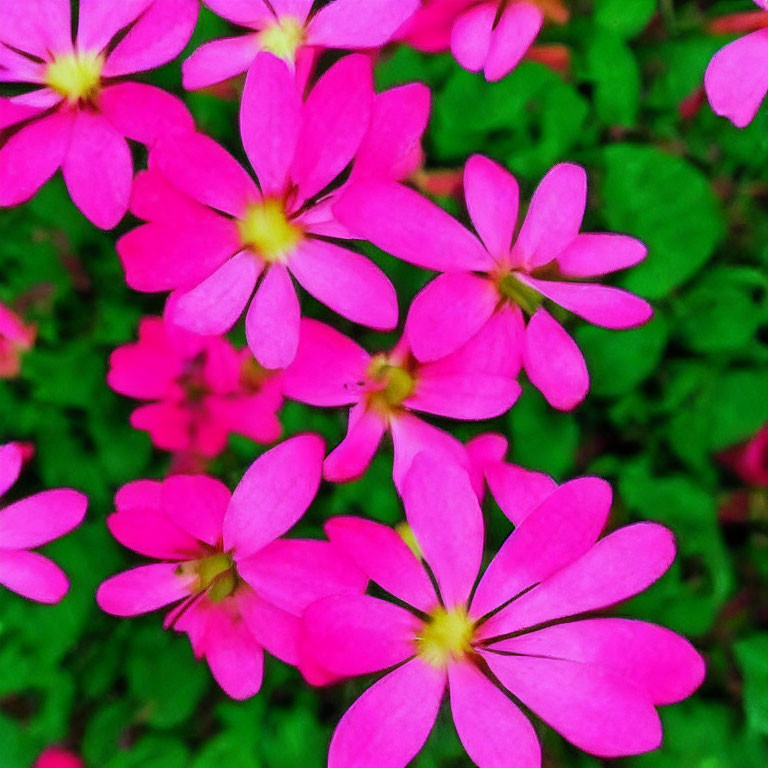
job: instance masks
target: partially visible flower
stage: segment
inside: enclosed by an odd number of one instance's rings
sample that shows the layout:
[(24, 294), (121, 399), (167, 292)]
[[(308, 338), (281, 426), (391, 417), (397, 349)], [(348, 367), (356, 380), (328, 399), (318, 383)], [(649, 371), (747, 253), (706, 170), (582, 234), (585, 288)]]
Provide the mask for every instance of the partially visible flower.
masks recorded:
[(37, 332), (36, 326), (32, 324), (25, 324), (23, 320), (9, 308), (0, 302), (0, 378), (14, 378), (20, 373), (22, 353), (30, 349), (36, 340)]
[(334, 213), (351, 232), (403, 260), (425, 268), (445, 273), (427, 285), (413, 301), (406, 324), (406, 332), (416, 359), (431, 362), (453, 352), (494, 319), (498, 344), (506, 347), (508, 356), (519, 356), (529, 378), (555, 408), (570, 410), (583, 400), (590, 386), (585, 360), (576, 343), (544, 306), (548, 300), (603, 328), (622, 329), (638, 326), (649, 320), (653, 312), (648, 303), (625, 290), (581, 281), (632, 266), (645, 259), (647, 249), (633, 237), (615, 234), (579, 234), (587, 199), (587, 182), (584, 168), (570, 164), (556, 165), (541, 181), (515, 239), (519, 202), (518, 183), (510, 173), (486, 157), (477, 155), (467, 162), (464, 179), (466, 203), (477, 236), (428, 199), (402, 185), (371, 180), (350, 185), (334, 207)]
[(570, 15), (561, 0), (440, 0), (423, 0), (421, 9), (409, 19), (398, 32), (396, 38), (422, 51), (433, 53), (450, 50), (460, 65), (471, 72), (483, 71), (487, 80), (491, 82), (501, 80), (516, 67), (529, 50), (537, 37), (546, 18), (559, 23), (565, 23)]
[(70, 0), (0, 0), (0, 82), (30, 84), (38, 88), (0, 103), (0, 130), (27, 121), (0, 149), (0, 206), (15, 206), (28, 200), (60, 167), (73, 202), (94, 225), (107, 230), (115, 226), (127, 212), (134, 167), (126, 138), (148, 145), (169, 129), (191, 128), (194, 122), (181, 100), (153, 86), (123, 80), (124, 76), (158, 67), (173, 59), (190, 39), (199, 11), (197, 0), (122, 0), (118, 3), (90, 0), (80, 0), (77, 37), (72, 41)]
[(220, 481), (204, 476), (173, 476), (162, 482), (142, 480), (124, 486), (116, 496), (116, 512), (108, 518), (108, 527), (118, 541), (142, 555), (162, 561), (128, 570), (105, 581), (96, 593), (99, 606), (108, 613), (127, 618), (173, 605), (164, 625), (187, 633), (197, 658), (205, 658), (217, 682), (232, 698), (243, 699), (256, 695), (262, 685), (264, 649), (289, 664), (298, 664), (299, 617), (308, 604), (324, 596), (364, 591), (367, 581), (352, 563), (326, 542), (280, 538), (302, 517), (316, 495), (320, 483), (324, 444), (317, 435), (302, 435), (286, 441), (261, 456), (246, 473), (233, 495)]
[[(411, 86), (374, 98), (371, 62), (361, 54), (344, 57), (326, 72), (303, 102), (286, 64), (269, 53), (261, 53), (248, 74), (241, 110), (241, 131), (245, 149), (260, 185), (224, 149), (207, 137), (193, 133), (170, 136), (157, 143), (150, 156), (150, 170), (136, 177), (132, 212), (149, 222), (124, 236), (117, 244), (129, 285), (143, 291), (173, 290), (178, 300), (170, 316), (173, 321), (195, 332), (214, 335), (228, 331), (249, 304), (245, 323), (249, 345), (259, 363), (269, 369), (283, 368), (293, 360), (298, 342), (300, 306), (291, 275), (312, 295), (349, 320), (381, 330), (394, 328), (398, 319), (397, 293), (385, 274), (366, 257), (327, 240), (349, 238), (330, 212), (343, 173), (360, 153), (355, 176), (391, 179), (410, 172), (419, 159), (419, 140), (429, 109), (428, 91), (422, 86)], [(407, 128), (398, 130), (400, 118)]]
[(402, 491), (407, 518), (424, 560), (420, 561), (392, 528), (359, 518), (334, 518), (325, 527), (332, 544), (353, 559), (364, 573), (398, 603), (364, 595), (337, 596), (318, 601), (304, 613), (303, 653), (312, 655), (311, 663), (340, 679), (391, 669), (356, 701), (339, 722), (330, 745), (329, 768), (403, 768), (415, 757), (431, 732), (447, 690), (456, 730), (471, 760), (480, 768), (541, 768), (541, 750), (534, 728), (517, 704), (518, 700), (578, 748), (603, 758), (645, 753), (661, 745), (662, 727), (656, 708), (683, 700), (701, 684), (705, 670), (702, 658), (684, 638), (653, 624), (621, 618), (596, 618), (591, 615), (646, 590), (674, 561), (675, 547), (671, 533), (659, 524), (642, 523), (622, 528), (598, 541), (611, 505), (610, 486), (594, 477), (564, 483), (516, 528), (476, 584), (483, 556), (484, 532), (481, 511), (465, 471), (449, 462), (424, 454), (416, 457)]
[(768, 487), (768, 425), (766, 425), (750, 440), (744, 444), (730, 449), (720, 454), (720, 460), (740, 477), (747, 484), (760, 487)]
[(372, 355), (336, 329), (306, 317), (302, 321), (300, 342), (295, 361), (284, 373), (284, 392), (287, 397), (318, 407), (351, 406), (347, 436), (326, 458), (324, 468), (326, 480), (344, 482), (357, 478), (365, 472), (386, 432), (391, 432), (394, 448), (393, 481), (400, 488), (414, 456), (424, 450), (435, 452), (448, 460), (467, 465), (467, 456), (463, 445), (451, 435), (426, 423), (414, 414), (421, 412), (462, 420), (479, 420), (492, 418), (509, 411), (521, 390), (515, 379), (519, 366), (512, 354), (497, 356), (489, 351), (486, 339), (490, 334), (481, 333), (461, 350), (437, 362), (421, 364), (412, 355), (404, 338), (390, 352)]
[[(61, 569), (46, 557), (30, 550), (48, 543), (70, 532), (81, 523), (86, 513), (87, 499), (83, 494), (71, 489), (56, 489), (38, 493), (0, 508), (0, 584), (28, 599), (43, 603), (52, 604), (60, 602), (69, 590), (69, 581)], [(0, 446), (0, 496), (6, 493), (17, 480), (21, 471), (25, 452), (20, 444), (10, 443)]]
[(753, 120), (768, 91), (768, 12), (768, 0), (754, 0), (755, 4), (764, 11), (738, 15), (739, 23), (728, 26), (722, 23), (717, 31), (731, 32), (757, 30), (729, 44), (715, 54), (707, 69), (705, 77), (705, 88), (712, 109), (719, 115), (726, 117), (739, 128), (744, 128)]
[[(334, 0), (324, 5), (313, 0), (203, 0), (214, 13), (237, 25), (252, 30), (249, 34), (207, 42), (194, 52), (182, 65), (184, 87), (191, 90), (207, 87), (246, 72), (261, 51), (269, 52), (282, 59), (298, 73), (300, 82), (306, 79), (318, 52), (327, 49), (361, 50), (379, 48), (387, 43), (404, 21), (411, 16), (418, 6), (419, 0)], [(323, 6), (313, 12), (313, 5)]]
[(84, 764), (80, 758), (74, 754), (65, 750), (56, 747), (52, 747), (45, 750), (38, 759), (33, 768), (85, 768)]
[(226, 338), (196, 335), (160, 318), (148, 317), (140, 321), (138, 342), (120, 347), (111, 356), (107, 382), (111, 388), (123, 395), (151, 402), (136, 409), (130, 418), (134, 428), (148, 431), (154, 444), (164, 450), (181, 452), (212, 458), (223, 451), (230, 434), (241, 434), (263, 444), (272, 443), (280, 437), (282, 428), (277, 415), (283, 403), (280, 374), (262, 369), (246, 349), (238, 352)]

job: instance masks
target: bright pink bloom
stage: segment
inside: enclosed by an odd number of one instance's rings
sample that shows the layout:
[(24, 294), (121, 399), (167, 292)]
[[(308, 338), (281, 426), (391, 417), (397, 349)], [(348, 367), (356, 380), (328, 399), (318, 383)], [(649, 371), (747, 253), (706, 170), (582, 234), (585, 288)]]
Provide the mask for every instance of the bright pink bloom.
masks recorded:
[(15, 206), (28, 200), (60, 167), (73, 202), (94, 225), (109, 230), (121, 220), (128, 209), (133, 169), (127, 138), (150, 146), (166, 130), (194, 127), (191, 116), (181, 101), (157, 87), (123, 80), (124, 76), (158, 67), (177, 56), (191, 36), (198, 14), (197, 0), (122, 0), (118, 4), (97, 0), (80, 0), (77, 38), (72, 42), (69, 0), (0, 0), (0, 82), (25, 83), (38, 88), (0, 103), (0, 130), (27, 121), (0, 149), (0, 206)]
[(96, 595), (101, 609), (116, 616), (135, 616), (177, 603), (167, 617), (164, 625), (187, 633), (197, 657), (206, 659), (217, 682), (232, 698), (243, 699), (256, 695), (262, 683), (264, 649), (289, 664), (298, 664), (299, 618), (306, 606), (324, 596), (362, 592), (367, 582), (355, 566), (326, 542), (280, 538), (302, 517), (316, 495), (320, 483), (324, 444), (317, 435), (302, 435), (286, 441), (261, 456), (246, 473), (233, 495), (220, 481), (204, 476), (174, 476), (162, 482), (143, 480), (126, 485), (116, 496), (116, 512), (107, 519), (110, 530), (118, 541), (142, 555), (162, 561), (130, 570), (104, 581)]
[(405, 328), (415, 357), (430, 362), (453, 352), (494, 319), (498, 345), (506, 345), (506, 355), (519, 357), (531, 381), (554, 407), (565, 410), (575, 407), (585, 397), (590, 384), (585, 362), (578, 346), (542, 304), (547, 299), (595, 324), (615, 330), (643, 325), (653, 314), (648, 303), (626, 291), (614, 287), (559, 280), (560, 275), (578, 280), (623, 269), (642, 261), (648, 251), (642, 243), (631, 237), (614, 234), (579, 234), (587, 197), (586, 173), (579, 165), (559, 164), (546, 175), (533, 196), (528, 212), (513, 244), (519, 205), (517, 180), (503, 168), (481, 155), (469, 159), (465, 171), (465, 197), (477, 237), (435, 204), (405, 186), (372, 180), (351, 185), (334, 207), (335, 214), (350, 231), (402, 259), (422, 267), (444, 273), (425, 287), (413, 302)]
[(397, 292), (382, 271), (365, 257), (326, 240), (349, 237), (330, 212), (337, 192), (329, 188), (358, 155), (354, 176), (393, 179), (411, 171), (420, 160), (419, 140), (429, 112), (429, 93), (422, 85), (407, 86), (374, 98), (370, 60), (361, 55), (346, 56), (324, 74), (303, 104), (286, 63), (262, 52), (248, 74), (241, 108), (241, 131), (246, 151), (260, 186), (224, 149), (203, 135), (191, 133), (161, 139), (150, 154), (150, 170), (136, 177), (132, 211), (149, 222), (125, 236), (118, 244), (128, 283), (139, 291), (175, 290), (179, 300), (171, 316), (174, 322), (198, 333), (219, 334), (230, 330), (250, 301), (246, 319), (247, 340), (257, 360), (267, 369), (283, 368), (293, 360), (298, 342), (300, 306), (291, 275), (313, 296), (347, 319), (378, 329), (391, 329), (398, 323)]
[[(43, 603), (52, 604), (60, 602), (69, 590), (69, 581), (61, 569), (46, 557), (30, 550), (48, 543), (70, 532), (81, 523), (86, 513), (87, 499), (82, 493), (69, 489), (58, 489), (45, 491), (12, 503), (0, 509), (0, 584), (28, 599)], [(24, 448), (15, 442), (0, 446), (0, 497), (18, 480), (24, 458)]]
[[(752, 27), (757, 30), (727, 45), (714, 56), (707, 69), (705, 77), (705, 86), (711, 107), (719, 115), (726, 117), (739, 128), (744, 128), (753, 120), (768, 91), (768, 14), (762, 14), (762, 18), (756, 14), (757, 18), (751, 19)], [(762, 9), (768, 12), (768, 0), (753, 0)]]
[(200, 336), (189, 332), (159, 318), (142, 319), (139, 328), (139, 341), (119, 348), (112, 353), (107, 381), (114, 390), (129, 397), (150, 401), (133, 412), (130, 423), (136, 428), (148, 431), (154, 444), (163, 450), (183, 452), (208, 457), (216, 456), (224, 450), (229, 434), (237, 433), (267, 445), (279, 439), (282, 429), (278, 416), (283, 400), (279, 374), (262, 370), (247, 350), (237, 351), (225, 338)]
[(720, 455), (720, 460), (734, 471), (745, 483), (760, 487), (768, 487), (768, 426), (764, 426), (751, 440), (744, 444), (730, 449)]
[(249, 34), (207, 42), (182, 64), (184, 88), (195, 90), (215, 84), (245, 72), (252, 65), (261, 50), (282, 58), (303, 80), (308, 76), (318, 52), (324, 49), (362, 50), (379, 48), (388, 42), (404, 21), (412, 15), (419, 5), (419, 0), (332, 0), (313, 13), (314, 0), (203, 0), (211, 10), (234, 24), (252, 30)]
[(45, 750), (38, 759), (33, 768), (85, 768), (83, 762), (75, 754), (58, 748), (52, 747)]
[(284, 392), (287, 397), (318, 407), (350, 406), (348, 434), (344, 440), (325, 460), (324, 470), (327, 480), (341, 483), (361, 476), (368, 467), (384, 434), (390, 430), (394, 446), (393, 479), (399, 488), (414, 456), (424, 450), (435, 452), (447, 459), (467, 465), (467, 456), (463, 445), (449, 434), (424, 422), (413, 412), (422, 412), (461, 420), (482, 420), (502, 415), (513, 405), (521, 391), (514, 377), (518, 368), (510, 355), (495, 357), (489, 353), (487, 339), (491, 333), (482, 333), (457, 352), (437, 362), (422, 365), (412, 356), (405, 340), (401, 340), (390, 353), (371, 355), (342, 333), (318, 321), (304, 318), (296, 361), (284, 372)]
[(22, 319), (6, 306), (0, 302), (0, 378), (15, 378), (21, 371), (21, 354), (32, 347), (36, 339), (37, 333), (36, 325), (25, 324)]
[(644, 622), (615, 618), (575, 619), (581, 614), (602, 610), (643, 591), (666, 571), (675, 557), (672, 533), (655, 523), (642, 523), (619, 529), (598, 542), (611, 505), (610, 486), (596, 478), (583, 478), (564, 484), (521, 523), (496, 555), (475, 588), (483, 554), (483, 522), (480, 507), (464, 470), (425, 453), (416, 457), (403, 489), (406, 517), (430, 572), (392, 529), (358, 518), (335, 518), (325, 525), (330, 542), (349, 555), (374, 583), (398, 599), (399, 604), (363, 595), (334, 596), (310, 606), (304, 616), (303, 652), (313, 654), (313, 663), (340, 678), (393, 669), (359, 698), (339, 722), (330, 747), (329, 768), (399, 768), (409, 763), (422, 747), (436, 719), (447, 688), (456, 729), (471, 760), (481, 768), (540, 768), (540, 746), (531, 722), (487, 674), (488, 669), (502, 686), (573, 744), (590, 753), (607, 758), (646, 752), (659, 747), (663, 731), (655, 707), (681, 701), (697, 688), (704, 677), (704, 661), (686, 640), (666, 629)]

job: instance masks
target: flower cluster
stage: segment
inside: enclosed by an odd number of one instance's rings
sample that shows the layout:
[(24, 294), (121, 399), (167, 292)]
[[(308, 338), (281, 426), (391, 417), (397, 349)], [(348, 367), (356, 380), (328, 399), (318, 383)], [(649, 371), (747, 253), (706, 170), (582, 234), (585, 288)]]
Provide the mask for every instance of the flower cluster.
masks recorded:
[[(196, 0), (80, 0), (74, 40), (70, 0), (0, 0), (0, 80), (30, 88), (0, 102), (0, 206), (28, 200), (60, 167), (74, 203), (95, 226), (111, 229), (129, 212), (142, 222), (120, 237), (116, 247), (130, 288), (169, 296), (163, 316), (142, 319), (137, 341), (113, 351), (107, 380), (114, 391), (144, 402), (130, 418), (160, 449), (186, 457), (165, 480), (140, 479), (120, 488), (106, 525), (120, 544), (153, 561), (111, 577), (97, 590), (98, 605), (113, 616), (128, 617), (169, 607), (164, 626), (184, 633), (227, 695), (244, 700), (261, 690), (265, 649), (316, 685), (387, 671), (342, 717), (329, 748), (331, 768), (404, 768), (425, 742), (447, 693), (458, 734), (471, 760), (482, 768), (542, 765), (540, 743), (520, 703), (584, 751), (607, 758), (651, 751), (662, 742), (657, 707), (681, 701), (702, 683), (704, 662), (686, 640), (654, 624), (593, 615), (645, 590), (669, 568), (676, 552), (671, 532), (653, 523), (630, 525), (600, 538), (610, 514), (612, 489), (597, 477), (564, 483), (505, 462), (506, 437), (487, 433), (466, 444), (428, 419), (480, 421), (504, 415), (519, 398), (523, 373), (555, 409), (573, 410), (589, 392), (589, 377), (583, 355), (565, 327), (567, 312), (607, 329), (629, 329), (648, 322), (653, 311), (641, 297), (592, 280), (636, 265), (646, 257), (645, 245), (626, 234), (581, 232), (587, 204), (587, 171), (563, 162), (546, 173), (522, 216), (518, 180), (485, 155), (471, 156), (462, 171), (469, 228), (416, 189), (431, 92), (418, 82), (377, 93), (372, 75), (379, 50), (403, 42), (426, 52), (450, 50), (461, 65), (493, 82), (507, 75), (529, 50), (546, 19), (562, 23), (569, 13), (559, 0), (204, 0), (208, 8), (242, 30), (240, 35), (203, 44), (182, 64), (184, 87), (197, 90), (244, 74), (239, 133), (249, 168), (197, 128), (182, 101), (158, 88), (124, 79), (174, 60), (190, 39), (199, 9)], [(15, 502), (0, 511), (0, 583), (34, 600), (56, 602), (68, 584), (56, 565), (29, 550), (73, 529), (86, 513), (82, 494), (58, 489)], [(351, 516), (327, 521), (327, 542), (286, 537), (314, 502), (321, 481), (345, 482), (362, 476), (388, 433), (392, 436), (394, 484), (403, 501), (407, 525), (395, 529)], [(200, 473), (236, 433), (268, 446), (281, 438), (280, 412), (284, 397), (321, 408), (349, 408), (347, 436), (329, 454), (317, 434), (295, 435), (264, 452), (247, 470), (233, 493), (217, 478)], [(368, 350), (333, 326), (302, 314), (302, 290), (352, 324), (393, 332), (401, 319), (397, 292), (385, 270), (366, 255), (372, 247), (435, 274), (406, 310), (400, 340)], [(480, 577), (485, 548), (482, 508), (486, 486), (515, 529)], [(35, 334), (0, 306), (0, 366), (10, 375)], [(21, 470), (22, 449), (12, 443), (0, 449), (0, 492), (9, 489)], [(724, 53), (707, 76), (711, 94), (733, 86), (733, 56)], [(147, 165), (135, 175), (128, 139), (147, 146)], [(243, 315), (247, 349), (237, 349), (225, 336)], [(740, 106), (715, 108), (742, 122), (743, 95), (730, 95)], [(765, 44), (763, 35), (749, 42), (748, 59)], [(325, 68), (324, 51), (343, 52)]]

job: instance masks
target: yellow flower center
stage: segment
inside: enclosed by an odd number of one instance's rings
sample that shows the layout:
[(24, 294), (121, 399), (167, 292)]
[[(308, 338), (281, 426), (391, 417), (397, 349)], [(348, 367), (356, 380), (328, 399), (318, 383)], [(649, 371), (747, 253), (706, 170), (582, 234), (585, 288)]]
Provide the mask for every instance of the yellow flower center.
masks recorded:
[(304, 25), (297, 19), (289, 17), (283, 17), (262, 31), (259, 39), (262, 49), (269, 52), (282, 59), (289, 62), (294, 62), (298, 50), (305, 40), (306, 35)]
[(452, 661), (459, 661), (472, 652), (472, 641), (474, 636), (475, 624), (468, 616), (466, 610), (461, 606), (448, 611), (441, 607), (433, 612), (429, 619), (424, 625), (416, 641), (418, 654), (427, 663), (435, 667), (442, 668), (446, 666)]
[(232, 556), (226, 553), (216, 553), (207, 557), (181, 564), (176, 570), (179, 575), (193, 575), (197, 578), (194, 588), (194, 592), (207, 592), (208, 599), (217, 604), (233, 594), (238, 585), (239, 581)]
[(511, 271), (502, 277), (498, 282), (498, 289), (501, 295), (505, 298), (518, 306), (526, 312), (533, 315), (543, 302), (543, 297), (539, 292), (520, 281)]
[(372, 361), (368, 370), (368, 376), (373, 382), (385, 385), (369, 395), (369, 403), (383, 412), (388, 413), (401, 407), (404, 401), (413, 394), (415, 387), (415, 379), (408, 370), (401, 366), (392, 364), (385, 355), (378, 355)]
[(101, 82), (101, 75), (104, 64), (104, 59), (99, 53), (77, 52), (56, 57), (47, 67), (45, 79), (48, 86), (66, 98), (72, 103), (91, 100), (98, 94)]
[(291, 253), (302, 240), (303, 234), (300, 228), (290, 222), (286, 215), (283, 203), (279, 200), (271, 199), (249, 206), (245, 216), (237, 223), (243, 245), (250, 248), (269, 262), (283, 261), (287, 255)]

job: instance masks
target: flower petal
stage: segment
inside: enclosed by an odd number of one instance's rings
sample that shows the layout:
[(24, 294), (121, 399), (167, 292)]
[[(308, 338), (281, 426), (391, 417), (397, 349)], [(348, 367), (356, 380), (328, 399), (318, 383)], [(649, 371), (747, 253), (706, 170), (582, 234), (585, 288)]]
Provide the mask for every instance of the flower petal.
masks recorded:
[(611, 233), (584, 233), (578, 235), (557, 257), (558, 265), (562, 274), (568, 277), (576, 278), (597, 276), (628, 268), (646, 259), (647, 251), (645, 244), (633, 237)]
[(104, 3), (103, 0), (80, 0), (78, 19), (77, 44), (79, 50), (88, 50), (100, 51), (104, 50), (115, 35), (137, 19), (155, 0), (124, 0), (117, 4)]
[(24, 104), (17, 103), (10, 99), (0, 97), (0, 131), (25, 121), (30, 118), (40, 114), (43, 108)]
[(214, 677), (226, 694), (236, 700), (245, 700), (257, 694), (261, 688), (264, 664), (263, 649), (256, 641), (242, 618), (231, 616), (221, 609), (213, 620), (209, 619), (205, 639), (205, 656)]
[(189, 595), (196, 579), (194, 575), (183, 576), (177, 573), (177, 563), (159, 563), (138, 567), (113, 576), (101, 584), (96, 595), (97, 601), (102, 610), (113, 615), (124, 617), (133, 616), (153, 611), (176, 602)]
[(385, 420), (378, 414), (373, 411), (367, 411), (365, 403), (360, 403), (350, 410), (347, 434), (344, 439), (326, 458), (323, 466), (324, 478), (331, 482), (347, 482), (357, 479), (363, 475), (369, 466), (378, 448), (387, 426)]
[[(160, 511), (147, 508), (135, 508), (118, 511), (107, 518), (108, 528), (117, 541), (138, 553), (156, 559), (181, 561), (193, 559), (201, 553), (200, 543), (181, 530)], [(147, 481), (136, 481), (141, 484)]]
[(69, 581), (61, 569), (49, 559), (37, 553), (23, 550), (0, 550), (0, 584), (28, 599), (47, 604), (54, 604), (61, 601), (69, 590)]
[[(235, 24), (248, 27), (259, 28), (263, 25), (274, 20), (274, 14), (265, 0), (206, 0), (206, 6), (215, 14)], [(309, 0), (310, 5), (313, 0)]]
[(301, 619), (260, 598), (253, 590), (243, 590), (237, 594), (238, 607), (252, 635), (261, 646), (270, 653), (287, 664), (298, 665), (300, 661), (299, 642), (301, 631)]
[(168, 477), (162, 484), (161, 499), (162, 506), (170, 520), (182, 530), (197, 540), (214, 547), (221, 541), (223, 520), (228, 507), (231, 495), (228, 488), (219, 480), (205, 476), (177, 475)]
[(23, 453), (21, 447), (16, 443), (10, 443), (0, 446), (0, 497), (14, 485), (20, 475), (23, 463)]
[(485, 474), (492, 495), (504, 513), (515, 526), (519, 526), (523, 520), (550, 496), (558, 487), (556, 482), (546, 474), (530, 471), (516, 465), (499, 462), (485, 467)]
[(0, 9), (2, 16), (2, 25), (0, 25), (0, 41), (16, 49), (32, 54), (38, 58), (48, 60), (52, 53), (66, 53), (72, 51), (70, 0), (31, 0), (21, 3), (10, 0), (4, 0)]
[(402, 25), (418, 8), (420, 0), (367, 0), (362, 4), (357, 0), (335, 0), (322, 8), (311, 21), (308, 30), (308, 44), (327, 48), (348, 49), (378, 48), (387, 43)]
[(451, 52), (458, 63), (465, 69), (471, 72), (478, 72), (483, 69), (490, 49), (493, 30), (498, 8), (494, 3), (483, 3), (467, 10), (458, 17), (452, 28), (450, 38), (450, 46)]
[(183, 87), (189, 91), (199, 90), (225, 81), (246, 72), (251, 65), (261, 49), (259, 34), (250, 34), (208, 41), (195, 50), (182, 64)]
[(493, 31), (484, 70), (486, 78), (489, 82), (499, 81), (512, 71), (522, 59), (538, 35), (544, 20), (544, 13), (539, 7), (527, 2), (513, 2), (507, 5)]
[(56, 489), (41, 492), (11, 504), (0, 510), (0, 548), (15, 549), (30, 549), (43, 545), (68, 533), (78, 526), (85, 517), (88, 500), (84, 494), (68, 489)]

